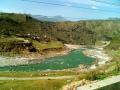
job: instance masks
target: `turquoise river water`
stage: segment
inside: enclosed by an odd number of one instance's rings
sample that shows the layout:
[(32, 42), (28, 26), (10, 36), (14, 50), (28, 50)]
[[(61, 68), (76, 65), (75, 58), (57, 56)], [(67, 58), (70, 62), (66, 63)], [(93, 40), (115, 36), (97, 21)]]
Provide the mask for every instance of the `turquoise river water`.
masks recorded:
[(60, 70), (64, 69), (75, 68), (79, 66), (80, 64), (84, 64), (89, 66), (90, 65), (95, 61), (95, 58), (88, 57), (86, 56), (82, 53), (83, 49), (77, 49), (79, 50), (74, 50), (67, 55), (60, 56), (49, 58), (45, 60), (43, 60), (43, 61), (39, 63), (26, 65), (10, 66), (0, 67), (0, 71), (34, 71), (49, 70)]

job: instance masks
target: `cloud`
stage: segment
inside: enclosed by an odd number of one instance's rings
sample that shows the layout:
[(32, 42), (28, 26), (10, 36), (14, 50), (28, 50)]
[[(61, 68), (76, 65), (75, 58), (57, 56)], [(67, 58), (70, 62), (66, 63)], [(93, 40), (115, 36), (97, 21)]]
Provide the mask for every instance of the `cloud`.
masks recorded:
[(95, 6), (96, 5), (101, 6), (101, 4), (92, 0), (60, 0), (60, 1), (72, 4), (77, 4), (90, 5), (94, 5)]
[[(80, 0), (61, 0), (69, 3), (80, 4), (86, 3), (86, 1)], [(89, 0), (87, 0), (87, 1), (88, 1)]]
[(82, 0), (66, 0), (67, 2), (76, 3), (81, 3)]
[(95, 6), (90, 7), (93, 9), (97, 9), (97, 7)]
[(72, 4), (68, 3), (64, 3), (64, 5), (68, 6), (72, 6)]

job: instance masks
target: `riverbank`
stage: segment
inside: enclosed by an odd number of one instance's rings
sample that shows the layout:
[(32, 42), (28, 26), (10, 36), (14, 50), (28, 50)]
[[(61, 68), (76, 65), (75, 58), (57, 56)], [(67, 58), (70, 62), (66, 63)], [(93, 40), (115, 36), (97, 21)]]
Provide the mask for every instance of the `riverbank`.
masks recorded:
[(81, 45), (76, 45), (68, 44), (64, 44), (66, 48), (67, 48), (71, 50), (73, 50), (78, 49), (84, 47)]
[(95, 69), (98, 67), (96, 66), (100, 66), (104, 65), (111, 60), (112, 60), (112, 57), (111, 57), (107, 54), (106, 53), (103, 48), (104, 47), (99, 48), (97, 47), (93, 49), (85, 49), (83, 52), (86, 56), (94, 58), (96, 58), (96, 62), (89, 68), (91, 69)]
[(75, 49), (79, 49), (80, 47), (80, 45), (77, 45), (65, 44), (63, 49), (55, 50), (49, 50), (42, 53), (32, 53), (24, 52), (25, 54), (21, 56), (18, 55), (14, 57), (10, 57), (0, 56), (0, 67), (13, 65), (13, 66), (26, 64), (37, 63), (38, 63), (44, 60), (44, 59), (53, 57), (58, 56), (66, 55), (71, 52), (71, 51)]
[(70, 50), (66, 49), (64, 50), (59, 50), (59, 52), (55, 50), (53, 51), (47, 51), (46, 54), (35, 53), (31, 53), (23, 56), (24, 55), (20, 56), (18, 55), (14, 57), (10, 57), (0, 56), (0, 64), (1, 68), (3, 66), (15, 65), (14, 66), (18, 65), (29, 64), (35, 61), (37, 63), (38, 61), (38, 63), (45, 59), (46, 58), (54, 57), (57, 56), (64, 55), (70, 52), (68, 51)]
[(100, 81), (97, 81), (93, 83), (86, 85), (78, 87), (77, 86), (77, 90), (95, 90), (105, 86), (110, 85), (115, 83), (120, 82), (120, 75), (116, 76), (112, 76)]

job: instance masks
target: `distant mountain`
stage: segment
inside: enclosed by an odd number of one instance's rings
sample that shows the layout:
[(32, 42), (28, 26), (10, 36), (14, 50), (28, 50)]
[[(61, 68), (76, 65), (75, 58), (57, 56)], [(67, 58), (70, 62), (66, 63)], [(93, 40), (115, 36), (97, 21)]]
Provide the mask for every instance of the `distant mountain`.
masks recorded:
[(61, 16), (49, 16), (37, 15), (31, 15), (32, 17), (42, 21), (46, 21), (57, 22), (62, 21), (66, 21), (68, 20)]
[(120, 20), (120, 18), (115, 17), (112, 17), (108, 18), (108, 20)]

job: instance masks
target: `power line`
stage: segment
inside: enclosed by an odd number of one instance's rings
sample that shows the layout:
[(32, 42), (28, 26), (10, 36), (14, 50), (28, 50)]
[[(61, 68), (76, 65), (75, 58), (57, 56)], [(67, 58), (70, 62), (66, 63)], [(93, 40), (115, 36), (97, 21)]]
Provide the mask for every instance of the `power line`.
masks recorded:
[(96, 0), (90, 0), (93, 1), (106, 4), (116, 6), (120, 6), (120, 4), (118, 4), (111, 2), (104, 1)]
[(120, 13), (120, 12), (116, 12), (109, 10), (97, 9), (98, 8), (94, 9), (86, 7), (78, 6), (74, 6), (62, 4), (55, 3), (47, 2), (40, 1), (28, 0), (21, 0), (24, 1), (31, 2), (44, 4), (58, 6), (63, 6), (67, 7), (78, 8), (91, 10), (98, 11), (107, 12), (116, 13)]

